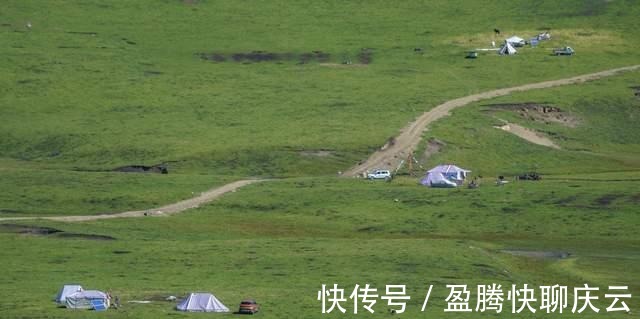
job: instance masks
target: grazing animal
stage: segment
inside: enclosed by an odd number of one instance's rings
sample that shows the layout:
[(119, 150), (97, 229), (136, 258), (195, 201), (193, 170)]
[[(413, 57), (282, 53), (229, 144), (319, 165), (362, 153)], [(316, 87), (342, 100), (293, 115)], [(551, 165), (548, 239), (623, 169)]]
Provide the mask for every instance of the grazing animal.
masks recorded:
[(500, 35), (500, 30), (496, 28), (495, 27), (494, 31), (496, 35)]

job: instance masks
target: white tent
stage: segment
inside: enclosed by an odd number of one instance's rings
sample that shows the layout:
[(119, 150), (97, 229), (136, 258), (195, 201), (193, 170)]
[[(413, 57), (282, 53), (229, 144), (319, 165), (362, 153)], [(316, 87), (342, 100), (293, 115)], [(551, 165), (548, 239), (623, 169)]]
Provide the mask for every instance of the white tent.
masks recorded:
[(506, 42), (516, 47), (521, 47), (525, 45), (526, 44), (525, 40), (517, 36), (513, 36), (507, 39), (506, 38)]
[(73, 294), (78, 292), (82, 292), (83, 290), (82, 286), (74, 284), (69, 284), (63, 286), (58, 293), (55, 299), (55, 302), (61, 305), (65, 305), (66, 299), (66, 297)]
[(209, 293), (191, 293), (188, 297), (183, 300), (178, 304), (176, 308), (181, 311), (196, 312), (229, 312), (229, 309), (216, 298), (213, 294)]
[(517, 51), (510, 43), (505, 41), (505, 43), (498, 52), (501, 55), (512, 55), (517, 53)]
[(439, 165), (428, 171), (425, 177), (421, 180), (421, 184), (426, 186), (433, 187), (442, 187), (446, 188), (455, 187), (461, 185), (471, 171), (457, 167), (459, 166), (448, 164), (450, 165)]
[(99, 302), (104, 305), (105, 308), (108, 308), (110, 304), (109, 298), (107, 294), (103, 292), (95, 290), (86, 290), (77, 292), (70, 295), (66, 296), (65, 303), (66, 307), (72, 309), (94, 309), (94, 302)]

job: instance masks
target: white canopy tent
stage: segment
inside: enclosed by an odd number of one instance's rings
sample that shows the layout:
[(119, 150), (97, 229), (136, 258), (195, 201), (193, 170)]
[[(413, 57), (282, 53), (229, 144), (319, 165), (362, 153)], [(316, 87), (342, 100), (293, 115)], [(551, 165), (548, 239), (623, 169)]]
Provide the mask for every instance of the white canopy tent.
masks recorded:
[(431, 187), (448, 188), (456, 187), (461, 185), (471, 171), (461, 168), (455, 165), (449, 165), (439, 165), (428, 171), (424, 178), (421, 180), (421, 184), (427, 186)]
[(65, 303), (66, 307), (72, 309), (94, 309), (94, 302), (99, 302), (106, 308), (110, 307), (110, 303), (109, 296), (105, 293), (100, 291), (94, 290), (86, 290), (77, 292), (70, 295), (66, 296)]
[(517, 51), (510, 43), (505, 41), (504, 45), (501, 48), (498, 52), (501, 55), (512, 55), (517, 53)]
[(195, 312), (229, 312), (229, 309), (216, 298), (213, 294), (209, 293), (190, 293), (188, 297), (183, 300), (178, 304), (176, 308), (180, 311)]
[(62, 287), (56, 296), (55, 301), (57, 303), (63, 306), (66, 305), (66, 300), (67, 296), (71, 295), (78, 292), (82, 292), (84, 290), (81, 285), (73, 284), (67, 284)]
[(517, 36), (513, 36), (507, 39), (506, 38), (506, 42), (511, 44), (512, 46), (516, 47), (520, 47), (525, 46), (526, 43), (525, 40)]

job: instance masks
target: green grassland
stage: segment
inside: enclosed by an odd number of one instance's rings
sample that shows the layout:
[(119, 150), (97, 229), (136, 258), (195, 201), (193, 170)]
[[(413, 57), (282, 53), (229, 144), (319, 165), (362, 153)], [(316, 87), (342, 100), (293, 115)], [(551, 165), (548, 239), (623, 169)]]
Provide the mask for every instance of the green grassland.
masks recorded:
[[(0, 9), (0, 72), (0, 217), (98, 214), (153, 207), (190, 197), (209, 188), (249, 176), (278, 178), (246, 187), (201, 207), (174, 216), (64, 223), (42, 220), (0, 223), (0, 318), (173, 318), (228, 317), (232, 314), (182, 314), (173, 310), (176, 303), (163, 301), (169, 295), (182, 296), (191, 291), (211, 291), (233, 310), (242, 298), (255, 297), (264, 307), (258, 318), (389, 318), (387, 303), (379, 299), (374, 314), (322, 314), (316, 295), (322, 284), (340, 284), (348, 297), (355, 284), (373, 284), (381, 295), (386, 284), (406, 284), (411, 299), (402, 318), (511, 317), (510, 301), (504, 301), (504, 313), (445, 314), (446, 284), (468, 284), (472, 289), (471, 308), (475, 308), (475, 285), (500, 283), (506, 293), (511, 284), (597, 286), (601, 313), (565, 314), (523, 313), (520, 318), (635, 318), (640, 305), (639, 229), (640, 221), (640, 102), (631, 87), (640, 85), (638, 71), (583, 84), (518, 93), (472, 104), (433, 124), (424, 134), (422, 146), (433, 137), (447, 144), (426, 160), (416, 153), (424, 167), (453, 161), (481, 176), (479, 189), (428, 189), (417, 185), (418, 178), (403, 175), (386, 184), (334, 176), (371, 153), (418, 115), (444, 101), (485, 90), (566, 77), (638, 63), (640, 2), (636, 1), (415, 1), (395, 3), (384, 1), (155, 1), (9, 1)], [(74, 282), (112, 292), (123, 300), (122, 308), (101, 313), (56, 308), (51, 300), (62, 284)], [(508, 58), (484, 52), (477, 60), (464, 60), (465, 50), (489, 46), (496, 26), (506, 35), (531, 36), (551, 27), (552, 40)], [(556, 106), (581, 120), (575, 128), (527, 120), (510, 111), (492, 109), (491, 104), (533, 102)], [(501, 118), (544, 133), (562, 148), (557, 150), (535, 145), (495, 128)], [(604, 312), (611, 300), (603, 299), (609, 285), (629, 285), (631, 314)], [(168, 163), (169, 174), (124, 174), (112, 170), (123, 165)], [(504, 250), (571, 253), (567, 258), (536, 258), (510, 254)], [(277, 60), (257, 62), (231, 56), (258, 50), (279, 55)], [(513, 181), (512, 176), (533, 169), (544, 175), (540, 182)], [(570, 45), (579, 53), (571, 57), (550, 57), (550, 48)], [(426, 313), (419, 312), (430, 284), (435, 285)], [(315, 50), (330, 54), (326, 60), (304, 59)], [(506, 175), (511, 183), (497, 188), (493, 183), (496, 175)], [(219, 55), (226, 61), (202, 60), (201, 53)], [(31, 227), (49, 227), (61, 231), (47, 234)], [(359, 64), (361, 54), (370, 54), (370, 64)], [(150, 304), (127, 303), (133, 300), (152, 300)], [(342, 304), (351, 313), (352, 303)]]
[[(445, 100), (490, 89), (559, 78), (637, 63), (638, 23), (639, 7), (635, 1), (565, 1), (560, 5), (548, 0), (533, 5), (528, 1), (493, 2), (447, 1), (409, 2), (394, 6), (384, 1), (350, 2), (281, 2), (199, 1), (194, 5), (176, 1), (93, 1), (46, 3), (37, 0), (7, 3), (1, 14), (3, 47), (2, 78), (0, 149), (2, 158), (49, 167), (103, 169), (125, 165), (170, 162), (175, 170), (225, 175), (300, 176), (332, 174), (362, 159), (417, 115)], [(493, 35), (493, 27), (500, 27), (505, 35), (532, 36), (550, 27), (555, 38), (535, 49), (523, 49), (517, 57), (501, 57), (489, 52), (476, 61), (464, 60), (465, 50), (488, 46), (491, 41), (502, 39)], [(290, 57), (270, 62), (214, 62), (201, 59), (200, 53), (248, 53), (258, 49)], [(372, 62), (366, 66), (340, 67), (345, 56), (356, 62), (363, 47), (372, 50)], [(301, 64), (300, 54), (323, 51), (336, 66), (326, 66), (314, 60)], [(570, 59), (550, 56), (550, 47), (572, 45), (579, 53)], [(332, 155), (323, 157), (304, 156), (300, 151), (329, 150)], [(32, 21), (33, 29), (24, 28), (24, 21)]]
[[(484, 283), (545, 285), (558, 283), (570, 286), (588, 284), (606, 290), (608, 285), (629, 285), (634, 297), (638, 292), (638, 241), (637, 237), (638, 173), (610, 183), (608, 174), (600, 175), (603, 181), (557, 180), (513, 183), (505, 187), (484, 186), (476, 190), (430, 190), (415, 186), (415, 180), (402, 178), (389, 184), (330, 178), (282, 180), (250, 186), (199, 209), (172, 217), (65, 224), (44, 221), (36, 224), (75, 233), (113, 236), (115, 240), (93, 240), (66, 238), (55, 234), (42, 236), (1, 233), (0, 252), (4, 266), (4, 288), (0, 294), (3, 300), (21, 300), (22, 307), (2, 306), (3, 317), (35, 317), (43, 311), (47, 318), (125, 317), (148, 318), (169, 316), (198, 317), (175, 314), (172, 302), (157, 301), (162, 297), (200, 290), (212, 291), (228, 306), (233, 307), (242, 297), (253, 296), (263, 303), (265, 318), (295, 317), (322, 318), (316, 294), (322, 284), (338, 283), (346, 288), (369, 283), (383, 289), (385, 284), (406, 284), (411, 297), (405, 317), (442, 316), (448, 291), (445, 284), (467, 284), (473, 286)], [(149, 305), (125, 304), (122, 309), (102, 314), (57, 309), (48, 301), (62, 282), (81, 282), (87, 286), (110, 289), (124, 300), (155, 300)], [(504, 253), (502, 249), (571, 252), (569, 259), (540, 259), (514, 256)], [(425, 313), (419, 312), (429, 284), (435, 284), (429, 310)], [(376, 314), (362, 317), (384, 317), (388, 307), (381, 301), (374, 307)], [(636, 297), (626, 303), (633, 309), (640, 306)], [(602, 308), (609, 306), (601, 295), (597, 305)], [(578, 317), (595, 318), (603, 314), (585, 313)], [(626, 314), (606, 314), (612, 317), (627, 318)]]

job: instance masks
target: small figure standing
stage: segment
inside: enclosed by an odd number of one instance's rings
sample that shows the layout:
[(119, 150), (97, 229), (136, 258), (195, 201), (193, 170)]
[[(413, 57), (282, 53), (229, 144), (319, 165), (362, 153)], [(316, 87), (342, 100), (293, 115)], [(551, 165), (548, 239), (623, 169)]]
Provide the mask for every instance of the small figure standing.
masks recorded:
[(496, 28), (494, 29), (495, 35), (500, 35), (500, 30)]

